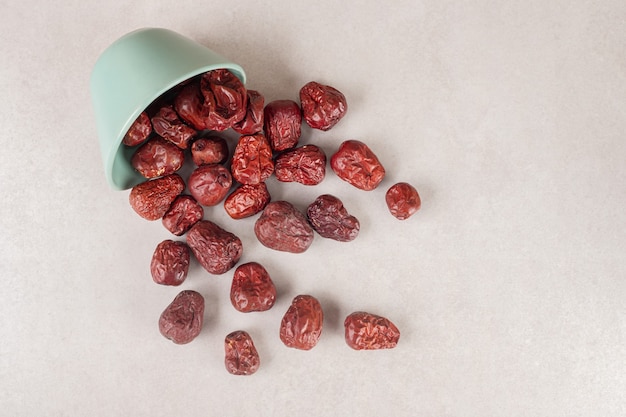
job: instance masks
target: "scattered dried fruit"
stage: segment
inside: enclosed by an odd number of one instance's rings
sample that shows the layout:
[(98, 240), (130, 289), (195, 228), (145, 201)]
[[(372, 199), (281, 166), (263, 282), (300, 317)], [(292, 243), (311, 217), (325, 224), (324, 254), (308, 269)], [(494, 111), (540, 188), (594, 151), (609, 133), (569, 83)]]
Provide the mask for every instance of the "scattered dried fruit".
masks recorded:
[(291, 100), (276, 100), (267, 104), (264, 109), (264, 130), (273, 150), (278, 152), (292, 148), (296, 146), (301, 135), (301, 129), (302, 117), (301, 110), (297, 103)]
[(139, 145), (148, 139), (148, 138), (152, 132), (152, 125), (149, 117), (144, 110), (133, 123), (124, 137), (122, 141), (124, 144), (131, 147)]
[(190, 290), (186, 290), (179, 293), (163, 312), (160, 317), (159, 322), (159, 329), (162, 335), (176, 344), (185, 344), (190, 342), (198, 336), (202, 329), (204, 309), (204, 298), (198, 292)]
[(204, 209), (192, 196), (186, 195), (179, 195), (173, 202), (168, 210), (163, 216), (162, 221), (164, 227), (176, 236), (181, 236), (189, 230), (192, 226), (203, 218), (204, 214)]
[(330, 164), (332, 169), (338, 177), (356, 187), (366, 191), (370, 191), (376, 188), (382, 181), (385, 175), (385, 170), (377, 157), (365, 143), (355, 140), (349, 140), (342, 143), (337, 151), (331, 158)]
[(316, 185), (322, 182), (325, 176), (326, 162), (326, 156), (320, 148), (314, 145), (306, 145), (289, 150), (277, 156), (275, 163), (275, 174), (277, 179), (282, 182), (297, 182), (308, 186)]
[(213, 206), (219, 204), (227, 195), (232, 185), (232, 177), (229, 170), (221, 165), (214, 164), (210, 165), (202, 165), (195, 169), (190, 175), (188, 181), (188, 187), (191, 194), (199, 203), (205, 206)]
[(234, 234), (223, 229), (216, 224), (208, 220), (201, 220), (192, 227), (187, 234), (186, 239), (188, 245), (201, 265), (210, 273), (218, 275), (226, 272), (232, 268), (239, 260), (242, 254), (243, 248), (241, 240)]
[(420, 209), (421, 203), (420, 197), (416, 189), (411, 185), (405, 182), (400, 182), (390, 187), (386, 193), (386, 204), (391, 214), (399, 220), (403, 220), (407, 219)]
[(154, 252), (150, 266), (151, 275), (153, 279), (157, 284), (173, 286), (177, 286), (183, 283), (187, 276), (190, 262), (190, 254), (189, 247), (183, 242), (175, 241), (167, 239), (158, 244)]
[(260, 264), (256, 262), (251, 262), (240, 265), (236, 269), (233, 278), (230, 294), (231, 303), (239, 311), (243, 312), (264, 311), (268, 310), (274, 305), (276, 298), (276, 290), (273, 282), (267, 270)]
[(225, 339), (225, 365), (228, 372), (234, 375), (252, 375), (257, 371), (260, 365), (260, 360), (259, 355), (251, 337), (246, 331), (236, 331), (227, 335)]
[(343, 242), (353, 241), (358, 235), (360, 228), (360, 224), (357, 218), (349, 214), (341, 201), (336, 197), (329, 194), (325, 194), (320, 196), (312, 203), (307, 207), (307, 217), (314, 230), (323, 237)]
[(323, 313), (321, 305), (317, 299), (309, 295), (298, 295), (293, 299), (292, 303), (283, 317), (281, 322), (280, 331), (280, 340), (288, 347), (304, 350), (309, 350), (316, 346), (321, 335), (323, 324)]
[(347, 104), (345, 96), (335, 88), (312, 81), (301, 88), (299, 95), (304, 119), (309, 126), (316, 129), (327, 131), (339, 122), (345, 115), (347, 111)]
[(301, 253), (307, 250), (313, 241), (314, 233), (305, 216), (294, 207), (291, 203), (284, 201), (269, 202), (255, 223), (254, 230), (259, 241), (265, 246), (275, 250), (296, 253)]
[(252, 185), (243, 184), (239, 187), (228, 196), (224, 202), (224, 206), (225, 210), (230, 217), (234, 219), (240, 219), (252, 216), (262, 211), (270, 201), (271, 197), (264, 181), (258, 184)]
[(177, 174), (172, 174), (167, 176), (147, 181), (139, 184), (132, 188), (129, 195), (129, 202), (134, 211), (144, 219), (152, 221), (162, 218), (178, 195), (182, 193), (185, 188), (184, 180)]
[(385, 318), (380, 316), (364, 312), (355, 312), (346, 317), (344, 324), (345, 330), (345, 340), (349, 347), (356, 350), (367, 350), (388, 349), (396, 347), (400, 336), (399, 330), (392, 322)]
[(131, 165), (144, 177), (149, 179), (172, 174), (179, 170), (183, 166), (184, 160), (184, 154), (182, 150), (172, 143), (157, 136), (140, 145), (131, 158)]

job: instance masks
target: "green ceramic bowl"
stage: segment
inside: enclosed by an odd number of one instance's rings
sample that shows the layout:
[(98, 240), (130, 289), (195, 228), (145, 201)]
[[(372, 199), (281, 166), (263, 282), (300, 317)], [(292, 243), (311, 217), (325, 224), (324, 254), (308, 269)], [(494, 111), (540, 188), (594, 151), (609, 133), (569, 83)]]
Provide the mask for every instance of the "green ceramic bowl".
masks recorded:
[(200, 44), (175, 32), (159, 28), (144, 28), (132, 32), (117, 40), (106, 49), (97, 60), (91, 75), (90, 85), (100, 147), (107, 180), (111, 187), (118, 190), (128, 189), (145, 180), (132, 167), (129, 162), (133, 151), (122, 144), (122, 139), (134, 121), (153, 101), (173, 87), (188, 79), (205, 72), (217, 69), (229, 69), (245, 84), (246, 78), (243, 68)]

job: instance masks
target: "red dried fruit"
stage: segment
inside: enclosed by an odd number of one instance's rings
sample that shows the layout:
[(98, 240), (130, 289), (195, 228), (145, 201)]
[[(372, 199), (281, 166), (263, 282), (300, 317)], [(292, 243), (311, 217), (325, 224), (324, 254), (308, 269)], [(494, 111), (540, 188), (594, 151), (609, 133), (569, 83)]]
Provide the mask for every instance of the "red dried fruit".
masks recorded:
[(183, 166), (184, 160), (184, 154), (182, 150), (172, 143), (158, 136), (149, 140), (137, 149), (131, 158), (131, 164), (140, 174), (146, 178), (155, 178), (161, 176), (172, 174), (177, 171)]
[(254, 231), (259, 241), (265, 246), (275, 250), (296, 253), (301, 253), (307, 250), (313, 241), (314, 233), (305, 216), (294, 207), (291, 203), (284, 201), (269, 202), (255, 223)]
[(222, 131), (231, 127), (236, 123), (240, 121), (246, 116), (247, 106), (247, 95), (246, 90), (241, 80), (228, 70), (224, 69), (218, 69), (202, 74), (200, 88), (201, 92), (204, 97), (204, 106), (209, 108), (208, 114), (205, 122), (206, 128), (215, 131)]
[(165, 240), (158, 244), (153, 254), (150, 266), (151, 275), (153, 279), (157, 284), (177, 286), (183, 283), (187, 276), (190, 262), (190, 253), (189, 248), (185, 243), (171, 240)]
[(197, 166), (215, 164), (224, 164), (228, 159), (229, 155), (229, 151), (227, 143), (224, 138), (212, 134), (211, 136), (200, 138), (194, 141), (191, 146), (191, 153), (193, 162)]
[(260, 359), (256, 348), (250, 335), (244, 331), (236, 331), (227, 335), (225, 339), (225, 365), (228, 372), (234, 375), (252, 375), (257, 371), (260, 365)]
[(304, 119), (310, 127), (326, 131), (338, 123), (341, 118), (343, 118), (347, 111), (347, 104), (345, 96), (339, 91), (333, 87), (315, 82), (309, 82), (301, 88), (299, 95)]
[(198, 78), (185, 86), (177, 95), (174, 100), (174, 106), (175, 110), (182, 120), (194, 127), (198, 131), (207, 129), (206, 120), (210, 109), (204, 105), (204, 97), (200, 89), (200, 82)]
[(420, 209), (421, 205), (421, 199), (416, 189), (411, 185), (405, 182), (401, 182), (395, 184), (388, 189), (385, 197), (387, 206), (392, 215), (398, 219), (403, 220), (407, 219)]
[(242, 185), (235, 190), (225, 199), (224, 204), (225, 210), (230, 217), (234, 219), (240, 219), (252, 216), (262, 211), (270, 201), (271, 197), (264, 181), (254, 185)]
[(243, 312), (264, 311), (268, 310), (274, 305), (276, 298), (276, 290), (273, 282), (267, 270), (260, 264), (256, 262), (250, 262), (236, 267), (234, 274), (230, 292), (231, 303), (238, 311)]
[(233, 267), (239, 260), (242, 254), (243, 249), (241, 240), (234, 234), (223, 229), (213, 222), (206, 220), (201, 220), (192, 227), (187, 234), (186, 239), (188, 245), (201, 265), (210, 273), (217, 275), (225, 273)]
[(295, 147), (297, 144), (301, 135), (302, 114), (299, 105), (295, 102), (291, 100), (276, 100), (267, 104), (264, 109), (264, 131), (274, 151), (283, 151)]
[(385, 175), (385, 170), (377, 157), (365, 143), (355, 140), (347, 140), (341, 144), (338, 150), (331, 158), (330, 163), (332, 170), (336, 173), (338, 177), (356, 187), (366, 191), (370, 191), (376, 188), (382, 181)]
[(247, 90), (247, 105), (246, 114), (243, 119), (232, 126), (232, 129), (236, 132), (242, 135), (251, 135), (260, 132), (263, 128), (263, 120), (264, 98), (258, 91), (252, 90)]
[(152, 125), (150, 119), (144, 110), (133, 123), (124, 137), (122, 141), (124, 145), (131, 146), (136, 146), (144, 142), (149, 136), (152, 132)]
[(357, 218), (349, 214), (341, 201), (337, 197), (327, 194), (318, 197), (307, 209), (307, 216), (311, 225), (315, 231), (323, 237), (343, 242), (353, 241), (358, 235), (360, 228), (360, 224)]
[(262, 134), (241, 136), (235, 148), (231, 163), (231, 170), (233, 178), (240, 183), (252, 185), (261, 183), (271, 176), (274, 171), (274, 163), (272, 157), (272, 150), (266, 137)]
[(321, 305), (317, 299), (309, 295), (298, 295), (293, 299), (292, 303), (283, 317), (281, 322), (280, 331), (280, 340), (288, 347), (304, 350), (309, 350), (316, 346), (321, 335), (323, 324), (323, 313)]
[(185, 344), (190, 342), (198, 336), (202, 329), (204, 309), (204, 298), (198, 292), (190, 290), (186, 290), (179, 293), (163, 312), (160, 317), (159, 322), (159, 330), (163, 336), (177, 344)]
[(301, 147), (286, 151), (278, 156), (275, 161), (275, 174), (278, 180), (282, 182), (297, 182), (306, 185), (316, 185), (322, 182), (325, 176), (326, 162), (326, 156), (320, 148), (314, 145), (306, 145)]
[(163, 217), (162, 222), (165, 228), (175, 235), (180, 236), (187, 232), (192, 226), (203, 218), (204, 214), (204, 209), (192, 196), (186, 195), (179, 195), (172, 203), (170, 207)]
[(232, 177), (229, 170), (221, 165), (215, 164), (211, 165), (203, 165), (195, 169), (190, 175), (188, 179), (188, 187), (191, 194), (199, 203), (205, 206), (213, 206), (219, 204), (227, 195), (232, 185)]
[(345, 340), (349, 347), (356, 350), (367, 350), (388, 349), (396, 347), (400, 336), (399, 330), (392, 322), (385, 318), (380, 316), (364, 312), (355, 312), (346, 317), (344, 324), (345, 330)]
[(177, 174), (172, 174), (167, 176), (144, 182), (132, 188), (129, 195), (129, 202), (134, 211), (144, 219), (152, 221), (162, 218), (178, 195), (182, 193), (185, 188), (184, 180)]
[(156, 115), (152, 117), (152, 122), (154, 130), (158, 135), (171, 142), (182, 149), (187, 149), (189, 143), (197, 134), (196, 130), (182, 122), (172, 106), (170, 105), (161, 108)]

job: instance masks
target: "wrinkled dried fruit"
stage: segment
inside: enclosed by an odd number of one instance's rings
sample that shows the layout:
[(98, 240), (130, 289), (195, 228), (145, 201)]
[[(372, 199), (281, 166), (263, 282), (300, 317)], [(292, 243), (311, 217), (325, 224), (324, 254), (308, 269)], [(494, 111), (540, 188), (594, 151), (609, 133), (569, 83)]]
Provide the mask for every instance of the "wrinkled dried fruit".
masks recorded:
[(321, 335), (323, 324), (323, 312), (319, 301), (315, 298), (309, 295), (298, 295), (293, 300), (291, 305), (283, 317), (281, 322), (280, 331), (280, 340), (288, 347), (304, 350), (309, 350), (316, 346)]
[(174, 99), (174, 106), (175, 110), (182, 120), (183, 120), (199, 131), (207, 129), (206, 120), (210, 109), (204, 105), (204, 97), (200, 89), (200, 83), (199, 79), (196, 79), (184, 86)]
[(186, 195), (179, 195), (172, 203), (170, 207), (163, 217), (162, 222), (165, 228), (175, 235), (180, 236), (187, 232), (192, 226), (203, 218), (204, 212), (203, 208), (192, 196)]
[(284, 201), (269, 202), (255, 223), (254, 231), (259, 241), (265, 246), (275, 250), (296, 253), (301, 253), (307, 250), (313, 241), (314, 233), (305, 216), (294, 207), (291, 203)]
[(182, 122), (172, 105), (162, 107), (152, 119), (153, 129), (158, 135), (171, 142), (182, 149), (187, 149), (190, 141), (197, 134), (196, 130)]
[(172, 143), (158, 136), (149, 140), (137, 149), (131, 158), (131, 164), (140, 174), (146, 178), (155, 178), (161, 176), (172, 174), (177, 171), (183, 166), (184, 160), (184, 154), (182, 150)]
[(252, 90), (247, 90), (247, 105), (246, 114), (243, 119), (232, 126), (232, 129), (236, 132), (242, 135), (251, 135), (260, 132), (263, 128), (263, 120), (264, 98), (258, 91)]
[(325, 176), (326, 162), (326, 156), (320, 148), (314, 145), (307, 145), (286, 151), (278, 156), (275, 161), (275, 174), (278, 180), (282, 182), (297, 182), (306, 185), (316, 185), (322, 182)]
[(177, 174), (172, 174), (167, 176), (144, 182), (132, 188), (129, 195), (129, 202), (134, 211), (144, 219), (152, 221), (162, 218), (178, 195), (182, 193), (185, 188), (184, 180)]
[(405, 182), (400, 182), (390, 187), (387, 192), (385, 197), (387, 206), (392, 215), (398, 219), (403, 220), (407, 219), (420, 209), (421, 203), (420, 197), (416, 189), (411, 185)]
[(122, 141), (124, 145), (131, 146), (136, 146), (144, 142), (149, 136), (152, 132), (152, 125), (149, 117), (144, 110), (133, 123), (124, 137)]
[(229, 170), (221, 165), (215, 164), (211, 165), (203, 165), (195, 169), (190, 175), (188, 179), (188, 187), (191, 194), (201, 205), (208, 206), (213, 206), (219, 204), (227, 195), (232, 185), (232, 177)]
[(367, 350), (388, 349), (396, 347), (400, 336), (399, 330), (392, 322), (385, 318), (380, 316), (364, 312), (355, 312), (346, 317), (344, 324), (345, 330), (345, 341), (352, 349), (359, 350)]
[(222, 164), (226, 162), (229, 156), (229, 151), (227, 143), (224, 138), (212, 134), (211, 136), (200, 138), (194, 141), (191, 146), (191, 153), (193, 162), (197, 166), (213, 164)]
[(272, 157), (272, 150), (266, 137), (262, 134), (241, 136), (235, 148), (231, 163), (231, 170), (233, 178), (241, 184), (257, 184), (262, 182), (269, 178), (274, 171), (274, 163)]
[(268, 272), (261, 264), (254, 262), (251, 262), (241, 265), (236, 268), (233, 278), (230, 294), (231, 303), (238, 311), (243, 312), (264, 311), (268, 310), (274, 305), (276, 297), (276, 290), (273, 282)]
[(236, 123), (240, 121), (246, 116), (247, 106), (247, 95), (246, 90), (241, 80), (228, 70), (224, 69), (218, 69), (202, 74), (200, 88), (201, 92), (204, 97), (204, 106), (209, 109), (205, 124), (206, 128), (215, 131), (222, 131), (231, 127)]
[(343, 118), (347, 111), (347, 104), (345, 96), (339, 91), (333, 87), (315, 82), (310, 82), (301, 88), (300, 93), (300, 99), (304, 119), (310, 127), (326, 131), (338, 123), (341, 118)]
[(199, 262), (209, 273), (218, 275), (226, 272), (232, 268), (239, 260), (242, 254), (243, 249), (241, 240), (234, 234), (223, 229), (213, 222), (206, 220), (201, 220), (192, 227), (187, 234), (186, 239), (188, 245)]
[(166, 285), (177, 286), (183, 283), (187, 276), (190, 262), (190, 254), (189, 247), (183, 242), (168, 240), (163, 240), (156, 248), (151, 259), (150, 269), (153, 280), (158, 284)]
[(311, 225), (315, 231), (323, 237), (343, 242), (353, 241), (358, 235), (360, 228), (360, 224), (357, 218), (349, 214), (339, 199), (329, 194), (325, 194), (318, 197), (307, 209), (307, 216)]
[(204, 298), (198, 292), (190, 290), (186, 290), (179, 293), (163, 312), (160, 317), (159, 322), (159, 330), (163, 336), (177, 344), (185, 344), (190, 342), (198, 336), (202, 329), (204, 309)]
[(252, 375), (257, 371), (260, 365), (260, 359), (258, 353), (251, 337), (246, 331), (236, 331), (227, 335), (225, 339), (225, 365), (228, 372), (234, 375)]
[(278, 152), (292, 148), (296, 146), (301, 135), (301, 130), (302, 116), (300, 108), (297, 103), (291, 100), (276, 100), (267, 104), (264, 109), (264, 130), (267, 137), (273, 150)]
[(242, 185), (235, 190), (225, 199), (224, 204), (225, 210), (230, 217), (234, 219), (240, 219), (252, 216), (262, 211), (270, 201), (271, 197), (267, 188), (265, 182), (253, 185)]
[(331, 158), (330, 165), (339, 178), (362, 190), (370, 191), (376, 188), (384, 178), (386, 171), (376, 156), (367, 145), (362, 142), (355, 140), (349, 140), (342, 143), (337, 151)]

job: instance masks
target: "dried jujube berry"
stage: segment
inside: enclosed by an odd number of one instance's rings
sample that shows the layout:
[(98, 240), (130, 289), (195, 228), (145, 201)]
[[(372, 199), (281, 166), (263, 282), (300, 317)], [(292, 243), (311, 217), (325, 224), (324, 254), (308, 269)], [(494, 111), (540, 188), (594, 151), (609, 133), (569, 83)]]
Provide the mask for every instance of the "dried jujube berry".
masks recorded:
[(255, 223), (254, 230), (259, 241), (265, 246), (275, 250), (294, 253), (301, 253), (307, 250), (313, 241), (314, 233), (305, 216), (300, 212), (290, 203), (286, 201), (269, 202)]
[(365, 312), (355, 312), (346, 317), (344, 322), (345, 332), (345, 340), (349, 347), (356, 350), (369, 350), (388, 349), (396, 347), (400, 336), (398, 328), (388, 319), (380, 316)]
[(234, 124), (232, 128), (234, 131), (242, 135), (251, 135), (260, 132), (263, 128), (263, 122), (264, 98), (258, 91), (252, 90), (247, 90), (247, 105), (245, 117), (240, 121)]
[(315, 297), (308, 295), (298, 295), (292, 301), (290, 306), (282, 319), (279, 333), (281, 341), (288, 347), (303, 350), (309, 350), (316, 346), (321, 335), (323, 324), (323, 313), (321, 305)]
[(243, 184), (234, 191), (225, 199), (224, 204), (225, 210), (230, 217), (234, 219), (240, 219), (252, 216), (262, 211), (270, 201), (271, 197), (264, 181), (254, 185)]
[(320, 148), (314, 145), (304, 145), (304, 146), (292, 149), (284, 152), (277, 156), (275, 162), (275, 174), (277, 179), (282, 182), (297, 182), (306, 185), (316, 185), (322, 182), (325, 176), (326, 162), (326, 155)]
[(219, 204), (226, 196), (229, 192), (232, 185), (232, 177), (229, 170), (221, 165), (214, 164), (210, 165), (203, 165), (195, 169), (190, 175), (188, 179), (188, 189), (192, 196), (203, 206), (213, 206)]
[(304, 121), (311, 127), (326, 131), (338, 123), (341, 118), (343, 118), (347, 111), (347, 104), (345, 96), (339, 91), (333, 87), (312, 81), (303, 86), (299, 93)]
[(229, 151), (227, 143), (225, 139), (219, 136), (213, 135), (210, 136), (196, 139), (191, 146), (191, 153), (193, 162), (197, 166), (215, 164), (224, 164), (228, 159), (229, 155)]
[(276, 298), (276, 290), (273, 282), (267, 270), (260, 264), (256, 262), (250, 262), (241, 265), (236, 268), (234, 274), (230, 292), (230, 297), (232, 305), (240, 312), (245, 312), (264, 311), (268, 310), (274, 305)]
[(175, 241), (167, 239), (158, 244), (153, 254), (150, 265), (150, 269), (153, 280), (158, 284), (164, 285), (177, 286), (183, 283), (187, 276), (190, 262), (190, 254), (189, 247), (183, 242)]
[(420, 197), (416, 189), (411, 185), (405, 182), (401, 182), (395, 184), (388, 189), (385, 197), (387, 206), (391, 214), (399, 220), (403, 220), (407, 219), (420, 209), (421, 203)]
[(225, 338), (225, 367), (230, 374), (237, 375), (252, 375), (257, 371), (260, 365), (260, 360), (258, 352), (251, 337), (247, 332), (239, 330), (228, 334)]
[(149, 179), (171, 174), (179, 170), (183, 165), (185, 159), (183, 151), (171, 142), (167, 141), (157, 135), (140, 146), (139, 146), (131, 158), (131, 165), (144, 177)]
[(307, 216), (311, 225), (315, 231), (323, 237), (342, 242), (346, 242), (354, 240), (358, 235), (360, 228), (360, 224), (357, 218), (349, 214), (340, 199), (330, 194), (325, 194), (320, 196), (312, 203), (307, 207)]
[(140, 183), (132, 188), (129, 195), (129, 202), (134, 211), (144, 219), (152, 221), (162, 218), (178, 195), (182, 193), (185, 188), (184, 181), (177, 173)]
[(177, 344), (185, 344), (190, 342), (198, 336), (202, 329), (204, 309), (204, 298), (198, 292), (191, 290), (186, 290), (179, 293), (161, 314), (159, 321), (159, 329), (162, 335), (166, 338)]
[(190, 141), (196, 136), (197, 131), (183, 122), (178, 115), (172, 106), (168, 105), (161, 108), (152, 118), (152, 123), (154, 131), (160, 136), (173, 143), (181, 149), (187, 149)]
[(223, 229), (213, 222), (206, 220), (201, 220), (190, 229), (186, 236), (187, 243), (196, 258), (206, 271), (212, 274), (218, 275), (226, 272), (232, 268), (239, 260), (242, 254), (243, 248), (241, 240), (234, 234)]
[(253, 135), (245, 135), (240, 137), (234, 151), (231, 163), (231, 170), (233, 178), (241, 184), (258, 184), (269, 178), (274, 171), (274, 162), (272, 158), (272, 150), (266, 137), (262, 134), (257, 134)]
[(206, 73), (201, 76), (200, 86), (200, 90), (204, 98), (204, 106), (208, 108), (208, 114), (205, 123), (206, 128), (215, 131), (222, 131), (232, 127), (236, 123), (240, 121), (246, 116), (247, 106), (247, 94), (244, 86), (240, 79), (227, 69), (217, 69)]
[(186, 84), (176, 96), (174, 100), (174, 109), (181, 119), (199, 131), (207, 129), (206, 120), (210, 109), (204, 104), (204, 97), (200, 89), (200, 82), (198, 78)]
[(152, 132), (152, 124), (149, 117), (144, 110), (133, 123), (124, 137), (122, 141), (124, 144), (131, 147), (136, 146), (144, 142), (149, 137)]
[(278, 152), (295, 147), (298, 143), (301, 133), (302, 114), (299, 105), (292, 100), (276, 100), (267, 104), (264, 109), (264, 130), (267, 137), (273, 150)]
[(336, 153), (331, 156), (330, 164), (332, 169), (339, 178), (362, 190), (370, 191), (378, 187), (385, 175), (385, 169), (371, 149), (363, 142), (356, 140), (347, 140), (342, 143)]
[(179, 195), (172, 203), (170, 207), (163, 217), (162, 222), (165, 228), (175, 235), (180, 236), (187, 232), (192, 226), (203, 218), (204, 214), (204, 209), (192, 196), (186, 195)]

